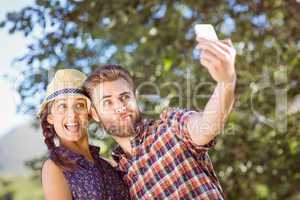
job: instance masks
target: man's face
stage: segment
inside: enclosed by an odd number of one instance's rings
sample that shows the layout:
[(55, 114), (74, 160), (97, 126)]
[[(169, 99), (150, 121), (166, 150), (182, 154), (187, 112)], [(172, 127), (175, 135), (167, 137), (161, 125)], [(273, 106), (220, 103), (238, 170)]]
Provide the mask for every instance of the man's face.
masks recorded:
[(98, 84), (92, 91), (92, 100), (94, 104), (96, 111), (94, 110), (92, 111), (92, 115), (95, 120), (104, 126), (104, 127), (111, 135), (121, 137), (127, 137), (131, 136), (135, 134), (134, 129), (136, 123), (140, 118), (140, 114), (132, 87), (130, 86), (128, 82), (121, 78), (114, 81), (109, 81)]

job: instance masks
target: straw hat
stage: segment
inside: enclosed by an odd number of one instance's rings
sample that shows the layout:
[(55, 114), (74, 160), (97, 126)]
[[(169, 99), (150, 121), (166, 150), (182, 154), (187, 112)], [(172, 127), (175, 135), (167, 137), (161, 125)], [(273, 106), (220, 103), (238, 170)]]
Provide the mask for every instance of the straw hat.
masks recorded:
[(90, 108), (91, 103), (89, 98), (86, 96), (84, 91), (82, 88), (83, 84), (86, 79), (86, 76), (81, 72), (77, 70), (73, 69), (61, 69), (63, 70), (58, 70), (55, 74), (53, 79), (48, 86), (47, 89), (45, 98), (40, 106), (40, 108), (37, 114), (39, 118), (41, 114), (47, 104), (48, 103), (56, 99), (68, 96), (79, 96), (85, 98), (87, 101), (88, 108)]

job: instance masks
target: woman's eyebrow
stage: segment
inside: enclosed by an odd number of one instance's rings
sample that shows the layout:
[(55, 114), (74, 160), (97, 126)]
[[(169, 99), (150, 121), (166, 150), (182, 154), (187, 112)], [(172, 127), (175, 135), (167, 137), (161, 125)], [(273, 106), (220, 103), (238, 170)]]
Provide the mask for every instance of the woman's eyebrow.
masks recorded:
[(86, 99), (82, 98), (78, 98), (78, 99), (75, 100), (78, 101), (82, 101), (86, 102)]
[(64, 99), (58, 99), (53, 102), (56, 104), (63, 102), (66, 102), (66, 100)]

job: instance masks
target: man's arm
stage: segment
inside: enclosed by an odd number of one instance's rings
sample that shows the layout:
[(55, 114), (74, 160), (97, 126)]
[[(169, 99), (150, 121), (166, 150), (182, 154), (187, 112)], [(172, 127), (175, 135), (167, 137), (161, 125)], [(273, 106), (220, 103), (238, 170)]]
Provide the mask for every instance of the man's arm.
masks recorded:
[(213, 93), (205, 107), (203, 113), (196, 113), (191, 116), (187, 123), (187, 127), (193, 142), (199, 145), (204, 145), (210, 142), (217, 135), (221, 132), (228, 117), (232, 109), (234, 102), (234, 91), (235, 83), (234, 82), (230, 83), (218, 83)]
[(214, 41), (201, 38), (197, 38), (198, 42), (199, 42), (197, 47), (202, 49), (201, 64), (208, 69), (209, 72), (212, 77), (217, 83), (217, 85), (205, 108), (203, 113), (195, 113), (187, 120), (187, 128), (193, 142), (199, 145), (203, 145), (207, 144), (221, 132), (234, 104), (234, 94), (236, 79), (236, 75), (234, 67), (235, 55), (236, 53), (231, 42), (229, 41)]

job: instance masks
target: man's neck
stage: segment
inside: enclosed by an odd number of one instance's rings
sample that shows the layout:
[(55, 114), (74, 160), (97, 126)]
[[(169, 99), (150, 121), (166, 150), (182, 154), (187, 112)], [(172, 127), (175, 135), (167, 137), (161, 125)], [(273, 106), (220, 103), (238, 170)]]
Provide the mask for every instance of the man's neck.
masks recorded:
[(130, 142), (133, 136), (129, 137), (122, 137), (112, 136), (115, 140), (120, 146), (126, 154), (132, 155), (132, 147)]
[(139, 134), (139, 130), (137, 133), (137, 127), (142, 126), (143, 126), (143, 123), (142, 118), (139, 118), (139, 119), (135, 124), (134, 128), (131, 130), (133, 134), (131, 136), (125, 137), (112, 136), (115, 140), (120, 146), (125, 153), (131, 156), (132, 155), (132, 151), (131, 140), (137, 135), (135, 134)]

